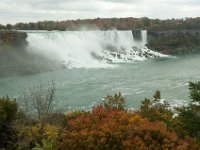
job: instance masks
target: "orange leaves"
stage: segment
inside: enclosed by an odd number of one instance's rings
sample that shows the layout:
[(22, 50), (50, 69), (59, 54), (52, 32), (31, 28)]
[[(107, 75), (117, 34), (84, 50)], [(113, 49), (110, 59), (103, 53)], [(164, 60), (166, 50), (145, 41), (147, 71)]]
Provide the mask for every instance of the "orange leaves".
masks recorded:
[(168, 108), (167, 103), (162, 104), (158, 103), (160, 98), (160, 94), (158, 91), (155, 96), (153, 101), (146, 99), (144, 101), (140, 111), (136, 112), (129, 112), (124, 109), (124, 100), (120, 93), (113, 96), (109, 96), (105, 99), (104, 103), (98, 106), (93, 108), (90, 112), (73, 112), (67, 114), (67, 124), (66, 131), (62, 137), (61, 142), (59, 145), (59, 149), (125, 149), (140, 149), (144, 150), (146, 149), (150, 150), (159, 149), (186, 149), (197, 149), (195, 144), (192, 142), (191, 138), (185, 139), (180, 139), (177, 134), (170, 125), (172, 117), (172, 112)]
[(130, 118), (129, 122), (132, 123), (137, 123), (141, 122), (141, 116), (138, 114), (135, 115), (131, 118)]
[[(180, 140), (175, 132), (169, 131), (165, 123), (159, 121), (155, 121), (151, 122), (146, 118), (142, 118), (139, 114), (135, 113), (131, 113), (121, 109), (111, 108), (106, 108), (101, 105), (100, 106), (94, 107), (92, 111), (87, 113), (79, 113), (76, 117), (72, 117), (68, 122), (68, 126), (67, 131), (65, 135), (62, 139), (62, 143), (60, 149), (66, 149), (66, 147), (73, 149), (174, 149), (178, 148), (181, 144), (185, 144), (187, 148), (190, 148), (192, 144), (191, 142), (187, 145), (184, 140)], [(73, 115), (73, 113), (69, 115)]]

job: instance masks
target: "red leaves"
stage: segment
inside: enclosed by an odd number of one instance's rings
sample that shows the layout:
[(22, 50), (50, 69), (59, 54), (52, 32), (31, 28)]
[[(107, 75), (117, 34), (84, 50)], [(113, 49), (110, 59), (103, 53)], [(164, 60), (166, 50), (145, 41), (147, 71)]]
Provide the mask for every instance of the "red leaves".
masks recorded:
[(71, 118), (68, 122), (69, 127), (61, 145), (61, 149), (66, 149), (67, 147), (71, 149), (133, 149), (175, 149), (179, 147), (184, 147), (179, 144), (183, 144), (185, 149), (185, 147), (189, 148), (195, 145), (191, 142), (187, 142), (184, 138), (183, 140), (179, 139), (176, 133), (169, 131), (167, 127), (163, 122), (159, 121), (150, 122), (148, 119), (142, 117), (138, 114), (131, 113), (124, 110), (113, 108), (108, 109), (100, 105), (101, 106), (94, 107), (92, 111), (88, 113), (81, 113), (76, 116)]

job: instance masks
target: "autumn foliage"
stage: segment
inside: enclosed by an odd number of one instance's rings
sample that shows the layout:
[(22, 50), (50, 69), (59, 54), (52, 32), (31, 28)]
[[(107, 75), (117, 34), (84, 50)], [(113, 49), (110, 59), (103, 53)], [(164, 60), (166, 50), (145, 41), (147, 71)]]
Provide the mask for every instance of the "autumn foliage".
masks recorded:
[(14, 25), (8, 24), (6, 26), (0, 25), (0, 29), (8, 30), (12, 29), (21, 30), (69, 30), (79, 30), (84, 27), (85, 27), (91, 30), (97, 29), (106, 30), (111, 29), (128, 30), (137, 29), (141, 28), (151, 30), (180, 30), (187, 29), (185, 30), (195, 29), (199, 29), (200, 27), (200, 17), (194, 18), (171, 19), (162, 20), (158, 19), (151, 19), (146, 17), (138, 18), (128, 17), (130, 18), (104, 18), (86, 19), (82, 20), (78, 19), (76, 20), (56, 21), (44, 21), (25, 23), (18, 23)]
[[(42, 121), (37, 118), (32, 118), (21, 112), (16, 113), (16, 109), (12, 111), (7, 111), (12, 107), (17, 108), (15, 102), (13, 102), (9, 99), (0, 99), (0, 114), (13, 116), (8, 122), (1, 118), (2, 124), (8, 124), (13, 131), (6, 135), (7, 142), (3, 145), (0, 148), (25, 150), (29, 149), (38, 150), (84, 150), (145, 150), (196, 150), (200, 148), (198, 133), (192, 134), (195, 131), (199, 132), (198, 121), (194, 122), (193, 118), (188, 118), (187, 114), (193, 112), (193, 115), (198, 115), (199, 107), (190, 106), (181, 108), (178, 111), (180, 117), (173, 117), (174, 113), (170, 108), (169, 104), (161, 101), (161, 96), (159, 91), (156, 92), (152, 99), (146, 99), (142, 101), (141, 108), (136, 111), (130, 111), (125, 108), (125, 100), (121, 93), (106, 97), (102, 103), (94, 107), (89, 111), (76, 111), (68, 112), (67, 114), (55, 113), (48, 114)], [(200, 87), (200, 82), (197, 86), (190, 83), (192, 99), (196, 101), (200, 101), (198, 95)], [(187, 119), (192, 122), (195, 124), (188, 124)], [(41, 124), (43, 124), (43, 128), (41, 130)]]
[[(197, 149), (197, 145), (194, 144), (191, 138), (187, 137), (180, 139), (175, 131), (170, 131), (165, 123), (160, 121), (155, 121), (151, 122), (146, 118), (142, 118), (139, 114), (126, 111), (127, 110), (120, 110), (116, 108), (110, 108), (108, 109), (101, 105), (100, 106), (94, 107), (90, 113), (81, 113), (75, 118), (70, 119), (68, 122), (67, 128), (60, 140), (61, 141), (59, 145), (58, 149), (116, 149), (139, 149), (143, 150), (146, 149), (177, 149), (183, 150), (184, 149)], [(66, 116), (74, 115), (70, 113)]]

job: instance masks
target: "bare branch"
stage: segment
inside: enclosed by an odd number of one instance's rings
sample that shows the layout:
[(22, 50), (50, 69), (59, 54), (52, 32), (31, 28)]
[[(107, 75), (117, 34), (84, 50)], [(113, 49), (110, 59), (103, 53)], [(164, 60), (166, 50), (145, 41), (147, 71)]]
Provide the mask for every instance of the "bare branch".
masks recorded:
[[(22, 99), (24, 103), (25, 111), (28, 114), (32, 114), (35, 110), (37, 114), (37, 117), (41, 119), (41, 118), (45, 118), (46, 116), (50, 111), (51, 107), (52, 107), (55, 95), (55, 91), (56, 87), (54, 81), (52, 81), (48, 83), (44, 88), (42, 84), (34, 84), (33, 86), (29, 86), (27, 89), (22, 92)], [(30, 111), (31, 109), (31, 113)]]

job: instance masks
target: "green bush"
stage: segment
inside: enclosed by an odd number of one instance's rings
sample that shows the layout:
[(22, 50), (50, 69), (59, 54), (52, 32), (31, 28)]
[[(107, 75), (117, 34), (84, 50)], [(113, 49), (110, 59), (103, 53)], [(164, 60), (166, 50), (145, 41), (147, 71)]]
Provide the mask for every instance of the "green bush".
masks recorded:
[(189, 82), (189, 86), (190, 94), (191, 101), (188, 106), (183, 106), (179, 108), (177, 108), (178, 114), (179, 114), (177, 119), (180, 122), (179, 127), (180, 125), (180, 130), (184, 131), (183, 134), (186, 134), (196, 138), (196, 139), (200, 144), (200, 82), (195, 82), (197, 83), (191, 82)]
[(15, 120), (17, 112), (18, 107), (16, 102), (11, 100), (9, 97), (3, 97), (5, 98), (0, 98), (0, 148), (13, 149), (13, 144), (11, 143), (15, 142), (16, 138), (15, 132), (12, 126), (12, 122)]
[(145, 98), (145, 100), (143, 100), (139, 111), (138, 112), (143, 118), (147, 118), (151, 121), (162, 121), (166, 123), (169, 127), (172, 123), (173, 118), (173, 113), (171, 109), (170, 110), (170, 106), (166, 101), (162, 102), (161, 101), (161, 96), (160, 91), (156, 91), (156, 92), (153, 97), (153, 99), (149, 99)]
[(14, 101), (10, 100), (10, 98), (8, 97), (2, 97), (4, 98), (0, 98), (0, 121), (1, 125), (3, 123), (11, 123), (11, 120), (12, 122), (15, 118), (17, 113), (17, 104), (14, 99)]
[(123, 110), (125, 106), (125, 100), (122, 95), (123, 94), (119, 93), (117, 94), (116, 94), (113, 96), (108, 95), (103, 102), (103, 106), (106, 108), (114, 108)]

